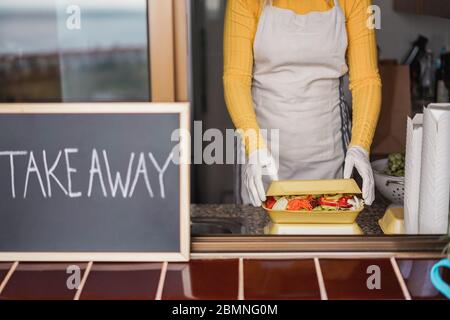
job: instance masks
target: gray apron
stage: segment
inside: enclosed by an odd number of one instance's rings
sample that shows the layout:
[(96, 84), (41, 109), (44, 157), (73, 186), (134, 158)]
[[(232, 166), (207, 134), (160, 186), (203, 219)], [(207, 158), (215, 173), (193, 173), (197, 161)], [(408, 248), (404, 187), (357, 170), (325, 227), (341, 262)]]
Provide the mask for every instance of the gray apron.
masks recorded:
[[(278, 163), (280, 180), (338, 179), (343, 177), (343, 167), (346, 150), (350, 137), (350, 111), (343, 98), (342, 78), (348, 71), (346, 60), (346, 54), (348, 43), (345, 20), (345, 16), (337, 0), (335, 0), (333, 9), (323, 12), (313, 12), (302, 15), (291, 10), (279, 8), (272, 5), (272, 1), (267, 1), (262, 11), (254, 41), (254, 63), (252, 93), (253, 101), (258, 123), (261, 129), (265, 129), (270, 133), (265, 136), (268, 146)], [(245, 187), (238, 189), (243, 203), (250, 204), (248, 193)], [(279, 143), (271, 141), (270, 129), (279, 129)], [(266, 190), (270, 182), (267, 177), (263, 180)]]

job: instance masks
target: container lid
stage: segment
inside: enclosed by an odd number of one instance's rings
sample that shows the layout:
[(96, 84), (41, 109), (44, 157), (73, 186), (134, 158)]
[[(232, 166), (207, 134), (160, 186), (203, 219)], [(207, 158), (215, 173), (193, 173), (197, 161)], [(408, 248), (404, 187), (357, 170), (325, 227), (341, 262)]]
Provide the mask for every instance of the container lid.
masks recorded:
[(304, 195), (338, 194), (362, 194), (361, 190), (354, 179), (343, 179), (339, 180), (306, 180), (274, 181), (270, 186), (267, 192), (267, 196), (281, 196)]

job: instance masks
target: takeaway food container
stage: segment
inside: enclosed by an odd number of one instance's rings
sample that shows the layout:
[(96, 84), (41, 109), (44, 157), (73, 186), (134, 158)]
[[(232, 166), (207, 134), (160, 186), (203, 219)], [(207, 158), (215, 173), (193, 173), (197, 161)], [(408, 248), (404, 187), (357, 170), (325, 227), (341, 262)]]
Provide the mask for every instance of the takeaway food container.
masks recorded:
[[(267, 196), (290, 196), (313, 195), (351, 194), (356, 195), (361, 198), (361, 190), (354, 179), (342, 179), (340, 180), (325, 180), (291, 181), (273, 181), (267, 192)], [(356, 220), (363, 208), (356, 211), (299, 211), (277, 210), (267, 209), (264, 204), (263, 207), (267, 212), (272, 222), (276, 224), (353, 224)]]

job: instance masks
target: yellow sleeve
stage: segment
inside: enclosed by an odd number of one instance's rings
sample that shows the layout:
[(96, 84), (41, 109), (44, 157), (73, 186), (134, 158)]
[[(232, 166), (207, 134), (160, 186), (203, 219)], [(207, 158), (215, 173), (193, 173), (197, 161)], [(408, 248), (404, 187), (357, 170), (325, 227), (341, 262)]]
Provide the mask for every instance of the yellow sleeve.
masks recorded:
[(368, 8), (371, 4), (371, 0), (346, 0), (345, 9), (349, 42), (347, 57), (350, 75), (350, 89), (352, 93), (353, 101), (353, 122), (351, 146), (360, 146), (369, 151), (370, 150), (377, 125), (381, 107), (381, 99), (382, 95), (381, 86), (381, 80), (378, 68), (377, 50), (376, 43), (375, 30), (368, 27), (367, 22), (369, 18)]
[(253, 69), (253, 43), (257, 27), (259, 4), (257, 0), (228, 0), (225, 19), (224, 40), (224, 87), (225, 99), (228, 110), (232, 120), (237, 129), (240, 130), (245, 138), (245, 145), (247, 154), (257, 149), (265, 147), (264, 140), (260, 134), (252, 99), (251, 88)]

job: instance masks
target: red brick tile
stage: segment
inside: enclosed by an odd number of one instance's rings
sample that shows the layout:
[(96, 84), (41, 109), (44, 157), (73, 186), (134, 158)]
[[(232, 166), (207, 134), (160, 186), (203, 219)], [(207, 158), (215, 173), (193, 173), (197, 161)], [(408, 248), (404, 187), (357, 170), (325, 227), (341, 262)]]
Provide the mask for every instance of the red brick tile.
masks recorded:
[[(432, 266), (440, 260), (433, 260), (417, 259), (418, 260), (396, 259), (410, 294), (413, 300), (446, 300), (446, 298), (437, 291), (432, 284), (430, 278), (430, 273)], [(442, 274), (444, 280), (450, 283), (450, 271), (445, 268)]]
[[(405, 299), (397, 278), (389, 259), (369, 259), (365, 260), (353, 259), (347, 259), (343, 260), (337, 259), (321, 259), (320, 263), (329, 300), (330, 299), (369, 300), (382, 299)], [(371, 266), (379, 266), (381, 273), (381, 289), (369, 289), (367, 284), (369, 277), (374, 274), (367, 269)]]
[(158, 263), (110, 264), (103, 263), (99, 264), (94, 264), (90, 272), (82, 292), (80, 299), (83, 300), (151, 300), (155, 299), (160, 277), (162, 264)]
[(25, 300), (71, 300), (75, 295), (77, 289), (69, 289), (67, 285), (67, 280), (71, 275), (66, 272), (68, 265), (76, 265), (80, 267), (82, 277), (86, 264), (72, 263), (20, 263), (12, 275), (5, 288), (1, 294), (0, 299)]
[(246, 300), (262, 300), (269, 299), (292, 300), (321, 299), (320, 290), (315, 269), (314, 260), (245, 260), (244, 267), (244, 295)]
[(232, 300), (238, 298), (239, 264), (239, 260), (192, 260), (188, 263), (169, 263), (164, 286), (162, 298), (168, 300), (190, 300), (199, 299), (222, 300)]

